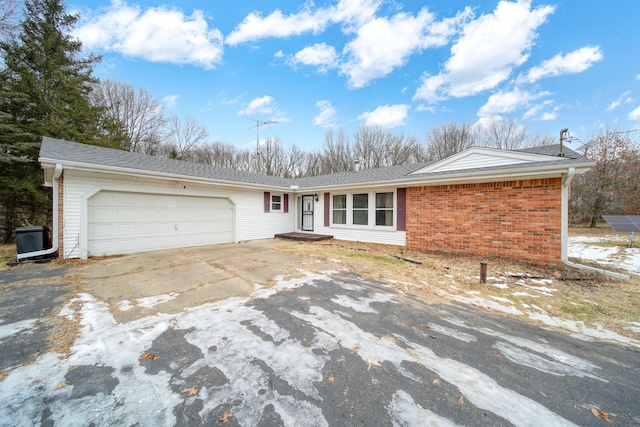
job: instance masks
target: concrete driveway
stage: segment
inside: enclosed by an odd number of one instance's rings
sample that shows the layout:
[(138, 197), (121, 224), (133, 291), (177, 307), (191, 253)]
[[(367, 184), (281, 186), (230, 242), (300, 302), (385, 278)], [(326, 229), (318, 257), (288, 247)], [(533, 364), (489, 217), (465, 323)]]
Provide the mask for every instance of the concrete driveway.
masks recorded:
[[(0, 384), (0, 425), (121, 425), (128, 426), (217, 425), (268, 426), (417, 425), (520, 425), (524, 426), (607, 425), (607, 419), (621, 425), (640, 425), (640, 355), (637, 350), (587, 341), (460, 305), (427, 304), (382, 283), (339, 268), (339, 264), (296, 258), (273, 250), (273, 245), (292, 243), (268, 242), (172, 251), (103, 260), (70, 270), (60, 279), (40, 277), (39, 287), (69, 287), (71, 297), (59, 303), (58, 317), (79, 329), (66, 352), (44, 351), (12, 369)], [(30, 326), (11, 330), (12, 319), (4, 317), (2, 345), (30, 333)], [(28, 285), (29, 279), (2, 284), (16, 289)]]

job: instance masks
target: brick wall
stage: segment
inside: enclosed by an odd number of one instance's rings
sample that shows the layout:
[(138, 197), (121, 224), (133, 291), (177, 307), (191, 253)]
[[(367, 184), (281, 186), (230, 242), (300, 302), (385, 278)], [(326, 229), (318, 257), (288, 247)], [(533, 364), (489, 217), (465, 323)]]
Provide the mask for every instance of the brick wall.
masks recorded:
[(64, 218), (63, 214), (64, 210), (64, 171), (59, 178), (58, 183), (58, 225), (57, 223), (58, 231), (58, 257), (63, 259), (64, 255)]
[(531, 263), (546, 265), (560, 263), (561, 255), (561, 178), (551, 178), (487, 183), (417, 187), (407, 188), (407, 246), (411, 248), (487, 257), (494, 256), (507, 257)]

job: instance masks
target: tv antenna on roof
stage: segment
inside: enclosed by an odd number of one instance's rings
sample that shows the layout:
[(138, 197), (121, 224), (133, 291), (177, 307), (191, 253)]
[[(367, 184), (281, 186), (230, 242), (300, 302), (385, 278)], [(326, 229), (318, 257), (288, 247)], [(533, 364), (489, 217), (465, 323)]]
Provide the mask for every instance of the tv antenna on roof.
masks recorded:
[(265, 121), (261, 120), (247, 118), (247, 119), (255, 122), (255, 125), (247, 129), (250, 130), (255, 128), (256, 130), (256, 150), (259, 146), (259, 131), (260, 127), (265, 126), (267, 126), (278, 123), (277, 121), (269, 120)]

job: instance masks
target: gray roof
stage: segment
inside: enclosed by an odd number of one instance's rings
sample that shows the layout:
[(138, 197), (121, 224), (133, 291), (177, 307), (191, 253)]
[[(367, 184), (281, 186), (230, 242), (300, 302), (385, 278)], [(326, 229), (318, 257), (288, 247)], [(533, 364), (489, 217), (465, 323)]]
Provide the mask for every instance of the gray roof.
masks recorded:
[(186, 177), (190, 177), (274, 187), (288, 188), (294, 182), (289, 179), (202, 164), (119, 150), (45, 137), (42, 142), (40, 153), (40, 159), (58, 160), (66, 162), (105, 166)]
[[(58, 161), (66, 163), (133, 170), (179, 177), (188, 177), (273, 188), (288, 189), (294, 186), (301, 188), (318, 188), (332, 186), (400, 181), (404, 179), (460, 174), (460, 171), (450, 171), (413, 175), (412, 173), (433, 163), (418, 163), (363, 170), (356, 172), (346, 172), (295, 179), (283, 178), (202, 164), (101, 147), (45, 137), (44, 136), (40, 152), (40, 161)], [(516, 150), (520, 152), (552, 156), (555, 160), (527, 163), (526, 168), (562, 166), (568, 167), (575, 164), (589, 165), (590, 159), (564, 147), (564, 157), (558, 157), (559, 145), (550, 145)], [(476, 173), (506, 171), (523, 168), (523, 165), (516, 164), (464, 170), (464, 173)]]

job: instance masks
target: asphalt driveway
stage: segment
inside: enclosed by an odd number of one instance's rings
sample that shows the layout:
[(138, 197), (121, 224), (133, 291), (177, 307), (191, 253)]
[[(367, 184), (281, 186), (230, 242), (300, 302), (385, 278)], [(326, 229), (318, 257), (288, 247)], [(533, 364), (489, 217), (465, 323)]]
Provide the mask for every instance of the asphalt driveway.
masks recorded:
[[(77, 326), (79, 331), (66, 352), (44, 351), (4, 368), (8, 374), (0, 384), (0, 425), (120, 425), (127, 426), (218, 425), (267, 426), (290, 425), (383, 425), (494, 425), (608, 425), (606, 418), (619, 425), (640, 425), (640, 353), (634, 349), (588, 341), (461, 305), (428, 304), (378, 281), (315, 260), (299, 259), (271, 250), (267, 243), (260, 245), (235, 245), (217, 249), (205, 248), (149, 255), (155, 259), (130, 257), (110, 259), (55, 274), (36, 273), (38, 286), (53, 304), (47, 311)], [(2, 311), (1, 357), (7, 344), (29, 335), (40, 320), (14, 327), (15, 312)], [(2, 297), (30, 285), (29, 279), (11, 280), (1, 271)]]

